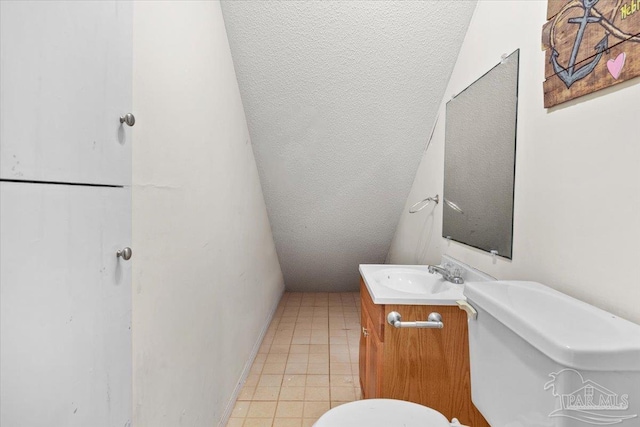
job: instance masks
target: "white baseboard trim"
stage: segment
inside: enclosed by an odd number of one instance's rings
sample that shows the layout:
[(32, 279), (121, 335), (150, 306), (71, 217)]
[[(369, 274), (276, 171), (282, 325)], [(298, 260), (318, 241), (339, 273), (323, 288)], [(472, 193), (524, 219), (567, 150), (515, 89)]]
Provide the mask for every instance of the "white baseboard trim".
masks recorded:
[(230, 417), (238, 396), (242, 389), (246, 381), (259, 350), (265, 335), (273, 319), (285, 291), (283, 289), (279, 297), (272, 308), (266, 320), (258, 338), (253, 348), (249, 358), (245, 364), (239, 380), (226, 407), (222, 417), (217, 427), (225, 427)]

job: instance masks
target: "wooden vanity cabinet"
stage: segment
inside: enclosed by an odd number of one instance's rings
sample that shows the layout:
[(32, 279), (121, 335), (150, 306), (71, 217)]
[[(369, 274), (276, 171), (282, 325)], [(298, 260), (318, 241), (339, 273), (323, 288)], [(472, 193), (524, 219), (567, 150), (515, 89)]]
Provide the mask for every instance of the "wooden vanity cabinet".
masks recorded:
[(362, 332), (360, 342), (360, 374), (360, 379), (363, 396), (365, 398), (375, 397), (381, 395), (381, 391), (383, 367), (383, 351), (382, 342), (375, 331), (375, 328), (372, 320), (365, 308), (363, 306), (361, 316)]
[[(444, 414), (448, 419), (457, 418), (464, 425), (475, 427), (490, 427), (471, 401), (468, 339), (466, 313), (454, 306), (386, 305), (374, 304), (362, 279), (360, 287), (361, 301), (361, 324), (362, 328), (360, 340), (359, 372), (363, 398), (389, 398), (415, 402), (432, 408)], [(444, 329), (395, 328), (386, 322), (386, 314), (392, 311), (400, 312), (404, 321), (426, 320), (429, 313), (436, 311), (443, 316)]]

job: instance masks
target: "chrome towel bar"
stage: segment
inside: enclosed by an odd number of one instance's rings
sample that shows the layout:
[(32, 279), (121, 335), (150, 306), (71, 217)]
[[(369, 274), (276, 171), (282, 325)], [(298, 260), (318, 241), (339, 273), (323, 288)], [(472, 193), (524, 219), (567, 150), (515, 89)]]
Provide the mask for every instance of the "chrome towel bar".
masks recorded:
[(396, 328), (432, 328), (441, 329), (445, 326), (442, 321), (442, 317), (439, 313), (435, 312), (429, 313), (427, 321), (423, 321), (401, 322), (401, 316), (398, 312), (392, 311), (387, 316), (387, 322), (392, 326)]

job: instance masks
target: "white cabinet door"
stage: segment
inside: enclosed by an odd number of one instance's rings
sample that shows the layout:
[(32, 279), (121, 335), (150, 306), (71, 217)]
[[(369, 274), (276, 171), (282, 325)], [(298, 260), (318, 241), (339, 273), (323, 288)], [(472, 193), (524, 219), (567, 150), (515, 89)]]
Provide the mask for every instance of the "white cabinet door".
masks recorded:
[(0, 7), (0, 179), (129, 185), (130, 181), (131, 128), (120, 123), (120, 116), (132, 112), (132, 2), (106, 0), (96, 1), (2, 1)]
[(131, 418), (131, 262), (116, 257), (116, 251), (130, 245), (130, 188), (118, 188), (0, 182), (0, 425), (8, 427), (52, 427), (71, 426), (86, 427), (129, 426)]

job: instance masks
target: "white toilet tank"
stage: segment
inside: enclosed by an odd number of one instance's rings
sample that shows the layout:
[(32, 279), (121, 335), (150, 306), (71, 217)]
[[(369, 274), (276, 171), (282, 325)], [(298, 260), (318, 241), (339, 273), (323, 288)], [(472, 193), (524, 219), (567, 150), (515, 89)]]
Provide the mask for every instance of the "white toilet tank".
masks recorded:
[(537, 283), (498, 281), (467, 284), (464, 292), (469, 302), (477, 311), (477, 319), (469, 318), (469, 334), (472, 400), (492, 427), (583, 427), (612, 424), (627, 427), (640, 427), (640, 326)]

